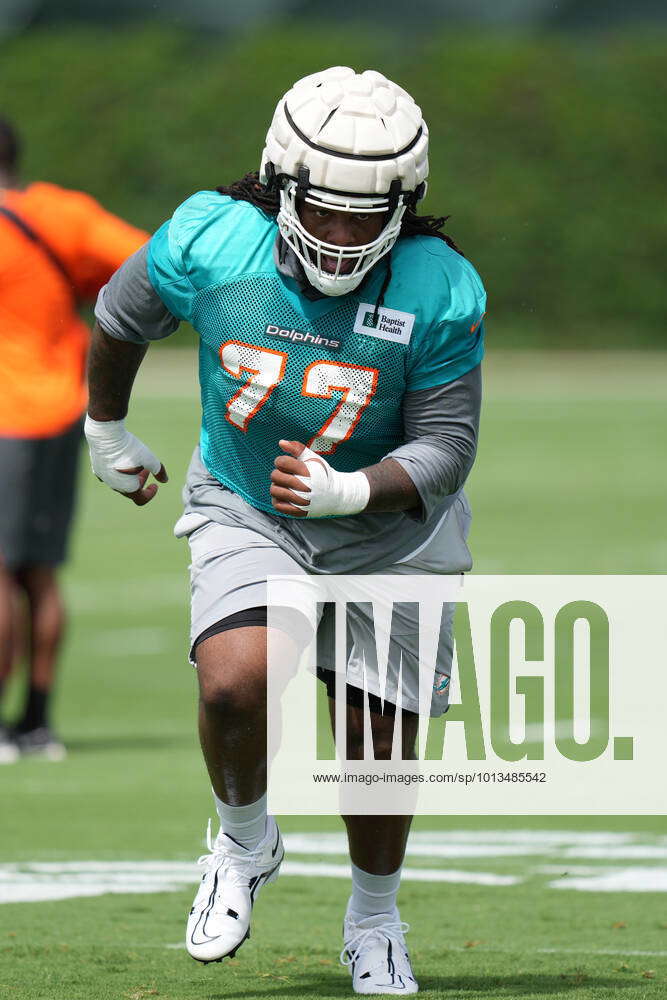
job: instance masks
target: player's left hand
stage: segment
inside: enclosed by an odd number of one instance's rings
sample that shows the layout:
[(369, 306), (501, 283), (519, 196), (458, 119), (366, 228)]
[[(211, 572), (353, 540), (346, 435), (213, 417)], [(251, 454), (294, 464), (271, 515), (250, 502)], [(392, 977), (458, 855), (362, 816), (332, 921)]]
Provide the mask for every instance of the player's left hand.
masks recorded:
[(322, 457), (300, 442), (283, 440), (278, 443), (286, 454), (277, 457), (274, 462), (270, 491), (274, 508), (281, 513), (298, 518), (356, 514), (367, 507), (370, 494), (369, 481), (363, 472), (342, 473), (335, 470)]

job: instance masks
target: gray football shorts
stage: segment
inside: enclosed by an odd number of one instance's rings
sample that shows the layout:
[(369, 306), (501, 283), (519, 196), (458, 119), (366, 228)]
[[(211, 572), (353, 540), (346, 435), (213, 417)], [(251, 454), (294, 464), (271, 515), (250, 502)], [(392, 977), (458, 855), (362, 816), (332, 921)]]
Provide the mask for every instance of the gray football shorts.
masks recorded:
[(65, 561), (70, 529), (75, 506), (76, 477), (82, 434), (82, 420), (78, 421), (60, 435), (35, 439), (0, 437), (0, 557), (9, 570), (30, 566), (58, 565)]
[[(191, 555), (190, 573), (191, 597), (190, 662), (195, 666), (195, 646), (198, 638), (218, 622), (239, 612), (267, 605), (267, 576), (302, 576), (306, 582), (310, 575), (274, 542), (250, 529), (213, 522), (200, 514), (188, 513), (181, 518), (174, 529), (177, 537), (188, 537)], [(398, 602), (394, 607), (391, 629), (393, 642), (390, 648), (384, 686), (376, 669), (369, 668), (368, 649), (376, 649), (372, 604), (358, 603), (348, 607), (347, 628), (347, 685), (392, 702), (390, 676), (400, 677), (402, 709), (419, 713), (418, 619), (414, 604)], [(441, 623), (430, 710), (431, 717), (438, 717), (447, 710), (453, 650), (452, 627), (455, 604), (445, 604)], [(382, 569), (380, 576), (433, 574), (438, 572), (439, 554), (446, 539), (450, 511), (426, 545), (407, 560)], [(323, 680), (334, 671), (334, 628), (333, 607), (325, 607), (317, 622), (317, 673)], [(392, 665), (392, 657), (398, 657), (398, 662)]]

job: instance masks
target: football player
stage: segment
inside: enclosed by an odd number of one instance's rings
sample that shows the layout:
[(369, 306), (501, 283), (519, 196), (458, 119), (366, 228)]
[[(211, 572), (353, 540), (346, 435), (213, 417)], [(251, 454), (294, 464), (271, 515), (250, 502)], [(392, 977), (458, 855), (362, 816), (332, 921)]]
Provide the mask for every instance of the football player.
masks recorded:
[[(221, 829), (201, 861), (204, 874), (187, 924), (187, 949), (194, 959), (207, 963), (233, 955), (250, 933), (251, 908), (262, 886), (276, 879), (284, 852), (276, 821), (266, 812), (266, 576), (273, 574), (461, 573), (471, 566), (466, 541), (470, 513), (462, 487), (474, 460), (480, 407), (485, 293), (477, 273), (442, 230), (444, 220), (417, 214), (426, 189), (428, 129), (410, 95), (377, 72), (334, 67), (299, 80), (277, 105), (258, 172), (226, 187), (194, 194), (114, 276), (98, 297), (96, 332), (89, 363), (90, 405), (86, 428), (94, 473), (140, 506), (151, 501), (166, 474), (163, 463), (124, 426), (133, 378), (150, 341), (166, 337), (185, 319), (199, 332), (202, 430), (187, 473), (184, 514), (174, 532), (190, 539), (192, 598), (191, 661), (197, 668), (200, 694), (200, 736)], [(352, 866), (352, 891), (344, 921), (343, 963), (349, 966), (357, 994), (417, 993), (396, 901), (410, 816), (345, 816)], [(350, 625), (352, 642), (347, 671), (348, 755), (363, 757), (363, 646), (369, 626), (361, 605)], [(404, 756), (411, 756), (416, 734), (418, 657), (408, 628), (402, 630), (404, 673), (402, 697)], [(376, 757), (390, 758), (395, 710), (376, 679), (370, 702)], [(449, 663), (438, 663), (430, 713), (446, 711)], [(285, 656), (296, 655), (307, 630), (296, 620), (283, 634)], [(319, 662), (318, 673), (333, 696), (332, 664)]]

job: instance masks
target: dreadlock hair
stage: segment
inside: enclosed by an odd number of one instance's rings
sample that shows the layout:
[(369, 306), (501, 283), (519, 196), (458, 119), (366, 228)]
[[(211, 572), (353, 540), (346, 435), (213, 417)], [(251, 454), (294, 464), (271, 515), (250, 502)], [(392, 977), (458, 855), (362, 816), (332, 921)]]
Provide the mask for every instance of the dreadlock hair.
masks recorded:
[[(280, 207), (278, 188), (262, 184), (259, 180), (257, 171), (246, 174), (243, 178), (229, 185), (216, 187), (217, 191), (234, 199), (247, 201), (259, 208), (269, 217), (276, 217)], [(421, 216), (416, 213), (413, 207), (408, 206), (403, 216), (399, 237), (430, 236), (440, 239), (462, 256), (464, 255), (452, 238), (441, 230), (449, 217)]]
[(215, 189), (221, 194), (228, 196), (235, 200), (242, 200), (247, 201), (259, 208), (268, 216), (276, 217), (280, 209), (278, 189), (260, 183), (257, 170), (246, 174), (240, 179), (227, 186), (219, 186)]
[(7, 119), (0, 117), (0, 169), (13, 173), (17, 165), (20, 151), (20, 143), (15, 129)]

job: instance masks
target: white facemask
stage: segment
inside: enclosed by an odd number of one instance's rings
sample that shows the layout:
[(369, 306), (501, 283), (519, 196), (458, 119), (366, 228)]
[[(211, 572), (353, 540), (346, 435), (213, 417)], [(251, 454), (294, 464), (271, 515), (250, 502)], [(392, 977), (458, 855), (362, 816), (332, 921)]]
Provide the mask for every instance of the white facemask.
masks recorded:
[[(299, 218), (296, 202), (297, 183), (289, 180), (280, 193), (280, 210), (277, 220), (281, 235), (300, 261), (309, 282), (319, 291), (326, 295), (337, 296), (346, 294), (357, 288), (365, 276), (385, 254), (391, 250), (400, 232), (401, 222), (406, 207), (401, 196), (396, 207), (379, 235), (369, 243), (353, 247), (327, 243), (310, 234)], [(345, 198), (310, 189), (305, 200), (310, 204), (332, 211), (362, 212), (366, 214), (388, 213), (388, 199)], [(352, 269), (343, 268), (346, 261), (353, 261)], [(328, 259), (329, 268), (323, 268), (323, 257)]]

